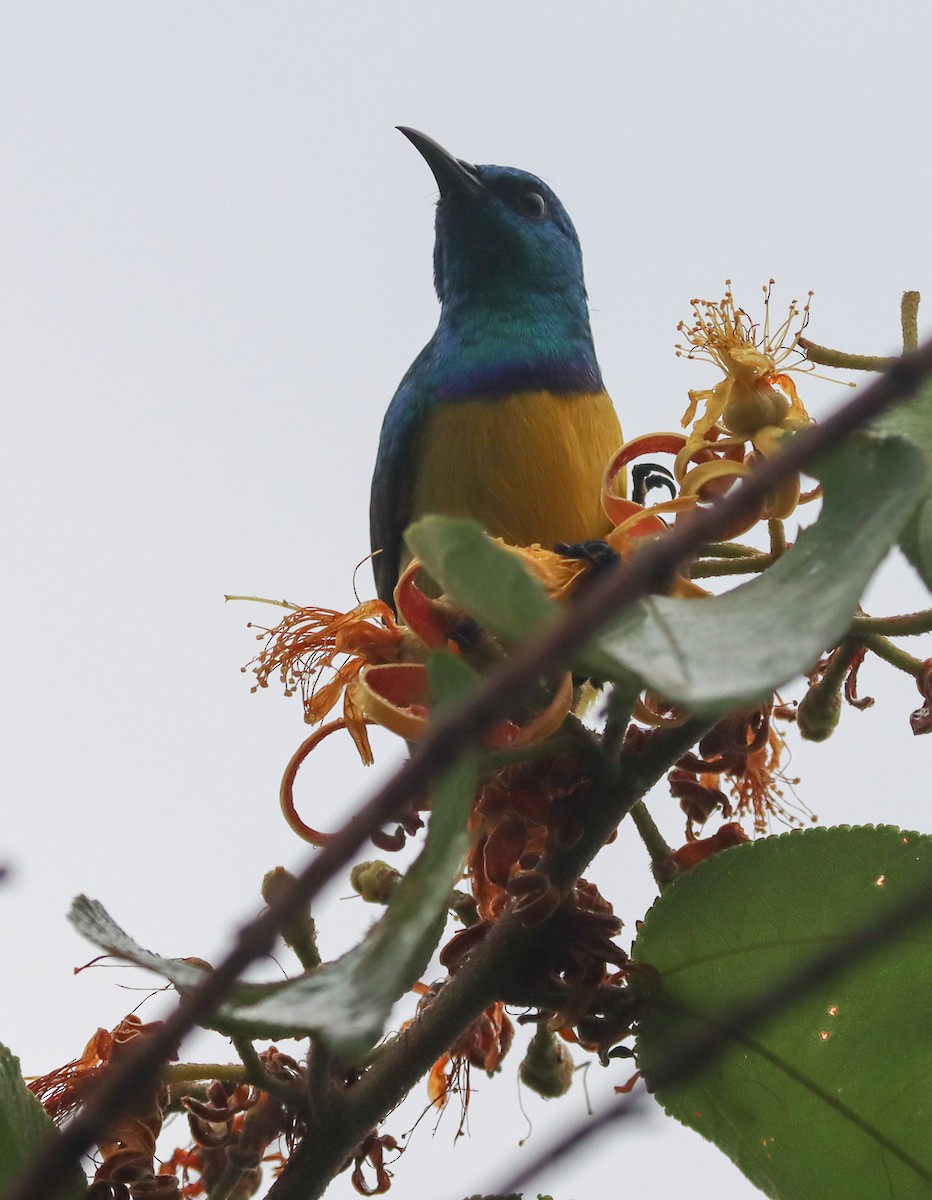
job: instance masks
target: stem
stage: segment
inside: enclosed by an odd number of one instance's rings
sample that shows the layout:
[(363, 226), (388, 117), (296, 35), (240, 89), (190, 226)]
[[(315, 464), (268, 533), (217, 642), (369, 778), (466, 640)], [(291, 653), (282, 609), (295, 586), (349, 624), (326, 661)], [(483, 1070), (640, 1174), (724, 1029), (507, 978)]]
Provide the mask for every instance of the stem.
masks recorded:
[(923, 661), (909, 654), (884, 637), (878, 634), (872, 633), (857, 638), (865, 647), (895, 667), (917, 678), (925, 666)]
[(880, 372), (889, 370), (898, 359), (894, 356), (876, 356), (850, 353), (825, 347), (806, 338), (799, 338), (798, 345), (805, 353), (807, 360), (815, 364), (827, 366), (831, 368)]
[(753, 556), (743, 556), (728, 560), (712, 561), (702, 561), (694, 563), (690, 571), (690, 578), (694, 579), (726, 576), (761, 572), (773, 564), (778, 556), (771, 553), (759, 552)]
[(691, 579), (717, 577), (761, 572), (773, 564), (785, 551), (787, 547), (784, 525), (781, 520), (771, 518), (768, 522), (771, 547), (768, 553), (746, 545), (735, 543), (718, 543), (702, 548), (701, 554), (712, 561), (698, 561), (693, 564), (689, 574)]
[(302, 606), (294, 604), (285, 600), (276, 600), (268, 598), (251, 595), (241, 595), (225, 594), (224, 597), (225, 602), (236, 601), (244, 601), (265, 604), (288, 609), (294, 611), (300, 611)]
[(725, 542), (718, 542), (702, 546), (699, 551), (699, 558), (731, 559), (758, 556), (761, 552), (756, 548), (745, 544)]
[(213, 1063), (181, 1063), (166, 1065), (161, 1074), (162, 1083), (169, 1086), (184, 1082), (220, 1080), (226, 1082), (240, 1083), (248, 1081), (248, 1074), (242, 1063), (229, 1064)]
[(639, 800), (631, 807), (630, 816), (650, 856), (652, 867), (656, 873), (661, 864), (667, 860), (672, 852), (670, 847), (664, 839), (643, 802)]
[[(834, 368), (880, 372), (890, 369), (896, 360), (896, 356), (878, 356), (854, 354), (825, 347), (806, 338), (800, 338), (798, 344), (810, 362)], [(921, 294), (917, 291), (905, 291), (901, 301), (901, 326), (904, 352), (914, 351), (918, 346), (918, 312)]]
[(918, 313), (921, 294), (917, 291), (904, 291), (901, 302), (901, 321), (903, 345), (904, 351), (914, 350), (918, 345)]
[(851, 667), (860, 652), (860, 644), (858, 640), (850, 636), (843, 639), (831, 656), (829, 663), (820, 680), (814, 687), (823, 689), (827, 691), (840, 691)]
[(602, 737), (602, 752), (609, 763), (616, 763), (623, 747), (624, 740), (630, 721), (633, 709), (637, 699), (637, 693), (628, 692), (620, 683), (613, 686), (609, 698), (606, 722)]
[(932, 631), (932, 608), (925, 608), (920, 612), (904, 612), (901, 617), (869, 617), (864, 614), (860, 614), (852, 620), (852, 634), (862, 640), (861, 635), (868, 634), (884, 634), (889, 637), (913, 637), (919, 634), (927, 634)]
[(269, 1074), (263, 1065), (251, 1041), (245, 1037), (234, 1035), (231, 1039), (236, 1050), (242, 1059), (247, 1081), (256, 1087), (280, 1099), (288, 1108), (299, 1111), (307, 1106), (303, 1094), (292, 1084)]
[(221, 1176), (210, 1190), (207, 1196), (207, 1200), (227, 1200), (235, 1194), (248, 1169), (229, 1162), (222, 1173)]
[(932, 608), (908, 614), (886, 617), (873, 617), (866, 615), (854, 616), (851, 627), (851, 634), (860, 638), (862, 634), (869, 633), (883, 634), (889, 636), (914, 636), (932, 631)]
[[(305, 971), (313, 970), (321, 965), (321, 959), (316, 940), (316, 924), (310, 910), (306, 908), (289, 922), (282, 932), (283, 940), (295, 954)], [(261, 888), (262, 899), (268, 904), (274, 904), (280, 896), (294, 886), (294, 876), (283, 867), (276, 867), (264, 876)]]
[(851, 636), (846, 636), (831, 654), (821, 678), (812, 684), (797, 708), (797, 722), (801, 736), (809, 741), (822, 742), (829, 738), (838, 726), (842, 707), (842, 688), (852, 666), (863, 652), (860, 643)]
[(338, 1095), (332, 1084), (332, 1076), (331, 1072), (334, 1060), (333, 1052), (320, 1040), (312, 1040), (309, 1054), (307, 1087), (312, 1111), (319, 1120), (330, 1113)]

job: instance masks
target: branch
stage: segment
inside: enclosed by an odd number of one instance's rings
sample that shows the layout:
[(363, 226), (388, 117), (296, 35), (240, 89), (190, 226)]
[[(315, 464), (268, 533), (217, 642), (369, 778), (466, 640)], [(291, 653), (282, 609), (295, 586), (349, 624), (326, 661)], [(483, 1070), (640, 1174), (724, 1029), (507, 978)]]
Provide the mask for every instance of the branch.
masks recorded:
[(890, 636), (914, 636), (932, 631), (932, 608), (908, 614), (885, 617), (874, 617), (866, 615), (858, 615), (852, 620), (851, 631), (853, 636), (858, 637), (864, 633), (874, 633)]
[(798, 346), (804, 351), (807, 360), (812, 363), (838, 369), (878, 372), (889, 370), (900, 360), (894, 356), (878, 356), (852, 353), (823, 346), (804, 337), (799, 337)]
[(824, 422), (797, 433), (781, 453), (761, 462), (733, 491), (674, 527), (667, 536), (643, 547), (618, 569), (605, 573), (545, 635), (516, 649), (512, 657), (497, 668), (462, 706), (437, 719), (409, 761), (346, 824), (314, 857), (273, 905), (241, 929), (230, 952), (200, 986), (185, 994), (153, 1036), (138, 1040), (138, 1047), (102, 1078), (77, 1116), (55, 1137), (46, 1141), (21, 1179), (7, 1193), (6, 1200), (50, 1200), (60, 1190), (65, 1169), (78, 1161), (105, 1135), (114, 1118), (138, 1092), (152, 1084), (165, 1061), (172, 1057), (184, 1036), (216, 1009), (248, 964), (270, 952), (278, 935), (349, 861), (371, 835), (399, 811), (411, 795), (423, 790), (479, 737), (483, 729), (548, 671), (565, 663), (622, 608), (664, 587), (681, 562), (694, 557), (698, 546), (719, 540), (734, 522), (755, 511), (781, 482), (819, 457), (898, 400), (912, 395), (932, 370), (932, 341), (905, 355)]

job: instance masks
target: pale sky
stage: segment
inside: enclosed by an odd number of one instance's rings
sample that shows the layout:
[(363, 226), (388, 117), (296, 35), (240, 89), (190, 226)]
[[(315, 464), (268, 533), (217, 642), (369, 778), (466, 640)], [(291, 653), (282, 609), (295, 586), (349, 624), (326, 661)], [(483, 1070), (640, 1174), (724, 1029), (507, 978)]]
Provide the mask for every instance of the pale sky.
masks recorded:
[[(625, 3), (301, 3), (29, 1), (0, 16), (0, 343), (7, 408), (3, 457), (5, 686), (1, 858), (13, 873), (0, 892), (5, 989), (0, 1036), (35, 1074), (74, 1058), (99, 1024), (109, 1028), (140, 1001), (141, 974), (104, 969), (71, 975), (95, 953), (64, 922), (71, 895), (90, 892), (144, 945), (170, 955), (218, 956), (231, 929), (256, 911), (263, 872), (306, 857), (277, 811), (280, 770), (305, 733), (298, 701), (251, 693), (239, 668), (257, 649), (245, 624), (275, 613), (222, 599), (241, 592), (341, 608), (351, 606), (353, 568), (368, 552), (368, 491), (382, 414), (402, 374), (433, 330), (437, 312), (431, 286), (433, 178), (394, 124), (417, 126), (466, 159), (523, 167), (545, 177), (568, 207), (582, 240), (599, 361), (628, 435), (677, 427), (689, 388), (711, 386), (715, 372), (674, 358), (675, 328), (694, 296), (718, 299), (726, 276), (751, 311), (772, 275), (776, 310), (814, 288), (811, 336), (829, 345), (882, 354), (898, 349), (900, 293), (914, 287), (927, 294), (920, 331), (932, 331), (927, 128), (932, 10), (920, 2), (651, 5)], [(793, 745), (799, 797), (827, 823), (889, 822), (928, 832), (929, 741), (913, 739), (907, 717), (920, 700), (912, 683), (873, 661), (862, 671), (862, 691), (879, 699), (869, 712), (848, 711), (827, 746)], [(397, 1200), (454, 1200), (487, 1190), (586, 1112), (581, 1083), (561, 1102), (523, 1096), (534, 1134), (518, 1110), (516, 1053), (495, 1083), (480, 1082), (470, 1112), (471, 1137), (452, 1145), (458, 1117), (425, 1118), (395, 1169)], [(718, 1151), (653, 1110), (539, 1181), (558, 1200), (606, 1193), (739, 1200), (758, 1194)], [(308, 818), (333, 828), (401, 755), (386, 737), (371, 771), (332, 738), (301, 781)], [(628, 829), (592, 872), (631, 932), (653, 897), (644, 851)], [(323, 953), (335, 957), (374, 915), (337, 883), (321, 911)], [(877, 614), (921, 608), (924, 594), (906, 567), (894, 566), (866, 603)], [(800, 392), (816, 416), (844, 397), (833, 384), (803, 381)], [(624, 1064), (587, 1072), (594, 1105), (626, 1078)], [(660, 793), (651, 808), (672, 841), (683, 840), (676, 804)], [(424, 1097), (385, 1125), (396, 1137), (412, 1126)], [(373, 594), (367, 566), (356, 580), (361, 596)], [(157, 996), (141, 1012), (154, 1020), (167, 1001)], [(189, 1056), (231, 1054), (192, 1043)], [(328, 1195), (354, 1196), (344, 1175)], [(932, 656), (928, 637), (908, 649)]]

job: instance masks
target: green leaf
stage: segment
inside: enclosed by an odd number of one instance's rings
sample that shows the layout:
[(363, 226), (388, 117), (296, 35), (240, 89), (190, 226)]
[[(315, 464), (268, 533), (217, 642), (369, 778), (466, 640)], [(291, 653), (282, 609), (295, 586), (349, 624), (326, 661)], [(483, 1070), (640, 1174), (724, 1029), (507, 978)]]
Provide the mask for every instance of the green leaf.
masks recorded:
[(824, 651), (837, 643), (846, 631), (866, 585), (892, 545), (925, 485), (925, 464), (916, 449), (901, 439), (862, 435), (822, 461), (816, 472), (825, 489), (820, 519), (800, 534), (795, 545), (761, 576), (722, 595), (702, 601), (652, 597), (625, 610), (593, 642), (600, 654), (639, 676), (648, 688), (696, 713), (709, 715), (749, 707), (769, 697), (775, 689), (808, 670)]
[(548, 596), (543, 586), (514, 555), (495, 542), (474, 521), (428, 515), (409, 527), (405, 535), (409, 547), (453, 602), (467, 612), (495, 635), (507, 641), (524, 640), (558, 618), (561, 610)]
[[(477, 772), (475, 756), (467, 755), (449, 769), (434, 790), (428, 834), (421, 854), (403, 878), (385, 912), (363, 941), (341, 958), (294, 979), (272, 984), (240, 984), (207, 1024), (225, 1033), (257, 1037), (318, 1036), (347, 1061), (362, 1059), (380, 1037), (392, 1006), (422, 974), (444, 929), (450, 895), (469, 843), (467, 819), (475, 791)], [(204, 969), (176, 959), (163, 958), (140, 948), (96, 902), (80, 896), (72, 906), (71, 919), (79, 930), (100, 948), (160, 973), (182, 990), (196, 985)], [(428, 663), (432, 697), (439, 707), (451, 703), (476, 681), (473, 671), (445, 652)]]
[[(140, 947), (113, 919), (98, 901), (80, 894), (74, 899), (68, 914), (68, 918), (77, 931), (105, 952), (127, 960), (158, 973), (169, 979), (180, 990), (194, 988), (203, 980), (207, 965), (198, 965), (198, 961), (167, 958)], [(245, 992), (248, 985), (239, 985)]]
[[(36, 1154), (41, 1152), (48, 1138), (58, 1136), (54, 1125), (37, 1098), (29, 1091), (22, 1078), (19, 1061), (6, 1046), (0, 1045), (0, 1190), (5, 1192), (21, 1174)], [(77, 1166), (72, 1166), (64, 1175), (60, 1184), (62, 1200), (77, 1200), (85, 1195), (87, 1184), (84, 1174)]]
[[(549, 598), (542, 583), (517, 557), (487, 535), (477, 523), (469, 520), (428, 515), (409, 527), (405, 535), (409, 546), (452, 602), (470, 614), (486, 629), (506, 643), (519, 642), (537, 634), (565, 614), (565, 609)], [(615, 660), (606, 658), (590, 647), (577, 663), (585, 674), (597, 679), (610, 679), (635, 691), (639, 690), (631, 674)]]
[[(880, 429), (907, 439), (920, 449), (932, 470), (932, 380), (928, 380), (917, 397), (910, 401), (899, 405), (883, 416), (877, 424)], [(932, 588), (932, 497), (928, 488), (902, 532), (900, 545), (909, 560), (919, 573), (928, 587)]]
[[(576, 672), (623, 683), (636, 675), (644, 686), (696, 713), (710, 715), (754, 705), (806, 670), (845, 634), (864, 589), (924, 491), (927, 474), (922, 454), (904, 439), (874, 435), (857, 436), (822, 462), (817, 472), (826, 493), (818, 521), (801, 533), (795, 546), (761, 576), (723, 595), (700, 601), (653, 597), (624, 609), (574, 661)], [(517, 559), (486, 536), (475, 523), (433, 516), (422, 519), (407, 532), (408, 544), (452, 600), (497, 635), (512, 642), (531, 636), (555, 618), (560, 609)]]
[[(932, 1144), (928, 1130), (932, 1072), (932, 914), (929, 919), (829, 983), (821, 984), (732, 1044), (718, 1060), (683, 1083), (661, 1089), (657, 1097), (666, 1111), (714, 1142), (769, 1196), (790, 1200), (812, 1196), (864, 1200), (919, 1200), (932, 1194)], [(646, 1081), (675, 1044), (696, 1035), (734, 1007), (759, 996), (815, 956), (873, 922), (929, 878), (932, 867), (932, 838), (887, 827), (809, 829), (720, 852), (674, 883), (648, 913), (634, 946), (633, 958), (661, 972), (661, 994), (639, 1021), (638, 1056)]]

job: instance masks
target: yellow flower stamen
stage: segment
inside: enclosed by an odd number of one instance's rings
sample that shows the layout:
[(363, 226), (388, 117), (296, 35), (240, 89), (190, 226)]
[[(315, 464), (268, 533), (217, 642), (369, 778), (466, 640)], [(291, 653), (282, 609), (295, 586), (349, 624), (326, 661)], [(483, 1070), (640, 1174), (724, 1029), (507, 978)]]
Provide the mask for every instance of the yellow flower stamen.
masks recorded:
[[(692, 324), (684, 321), (677, 327), (685, 341), (676, 346), (677, 355), (692, 360), (707, 360), (720, 369), (726, 378), (713, 388), (689, 392), (690, 401), (682, 423), (693, 426), (692, 437), (699, 441), (717, 424), (734, 435), (746, 437), (766, 426), (790, 428), (807, 423), (809, 419), (788, 372), (812, 371), (798, 346), (810, 316), (811, 291), (803, 308), (793, 299), (785, 319), (772, 329), (771, 302), (773, 279), (764, 288), (764, 318), (762, 326), (735, 304), (730, 282), (726, 280), (726, 295), (720, 302), (692, 299)], [(795, 355), (801, 361), (784, 366)], [(699, 405), (705, 403), (705, 413), (699, 417)]]

